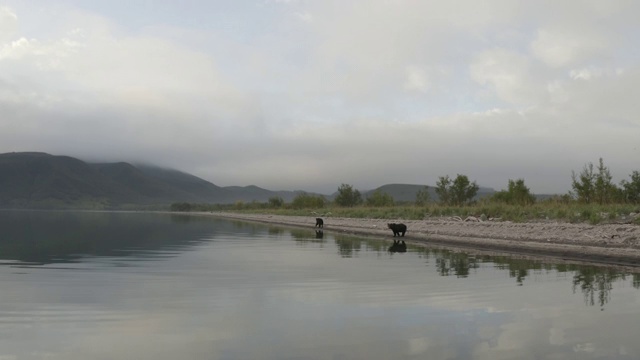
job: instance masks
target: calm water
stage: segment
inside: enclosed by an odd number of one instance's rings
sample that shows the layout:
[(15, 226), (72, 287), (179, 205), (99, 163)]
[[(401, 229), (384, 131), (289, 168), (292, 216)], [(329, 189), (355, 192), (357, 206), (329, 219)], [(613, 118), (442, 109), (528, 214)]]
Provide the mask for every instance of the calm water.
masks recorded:
[(0, 359), (461, 359), (640, 359), (640, 277), (605, 268), (570, 265), (561, 266), (520, 259), (482, 257), (436, 249), (411, 248), (405, 253), (388, 253), (389, 242), (334, 234), (327, 228), (321, 238), (311, 228), (302, 230), (199, 217), (128, 213), (0, 212)]

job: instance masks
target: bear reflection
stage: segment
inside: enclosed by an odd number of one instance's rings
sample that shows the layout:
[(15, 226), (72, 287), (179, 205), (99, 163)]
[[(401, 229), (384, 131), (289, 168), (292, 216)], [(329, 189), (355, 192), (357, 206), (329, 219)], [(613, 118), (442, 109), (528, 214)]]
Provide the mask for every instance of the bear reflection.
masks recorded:
[(389, 247), (388, 251), (392, 253), (394, 253), (398, 252), (399, 253), (403, 253), (407, 251), (407, 247), (404, 241), (398, 241), (394, 240), (393, 244)]

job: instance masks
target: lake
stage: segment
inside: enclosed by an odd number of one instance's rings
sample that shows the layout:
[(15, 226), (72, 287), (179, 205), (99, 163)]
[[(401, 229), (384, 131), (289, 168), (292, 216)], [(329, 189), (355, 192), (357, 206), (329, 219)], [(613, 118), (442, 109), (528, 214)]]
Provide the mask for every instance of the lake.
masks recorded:
[(516, 257), (473, 255), (447, 249), (409, 246), (405, 252), (388, 252), (391, 242), (324, 231), (274, 226), (220, 219), (216, 217), (141, 213), (0, 211), (0, 359), (463, 359), (640, 359), (640, 275), (603, 267), (553, 263)]

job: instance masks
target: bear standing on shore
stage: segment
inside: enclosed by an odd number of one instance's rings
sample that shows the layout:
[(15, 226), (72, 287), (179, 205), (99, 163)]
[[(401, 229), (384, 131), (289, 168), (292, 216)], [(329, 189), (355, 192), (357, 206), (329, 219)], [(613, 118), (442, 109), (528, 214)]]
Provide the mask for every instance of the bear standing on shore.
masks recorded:
[(315, 226), (321, 228), (323, 228), (323, 219), (321, 218), (316, 218), (316, 222)]
[(401, 224), (392, 223), (388, 223), (388, 228), (392, 230), (395, 238), (396, 234), (398, 236), (402, 236), (404, 237), (406, 230), (407, 232), (407, 227), (405, 224), (399, 223)]

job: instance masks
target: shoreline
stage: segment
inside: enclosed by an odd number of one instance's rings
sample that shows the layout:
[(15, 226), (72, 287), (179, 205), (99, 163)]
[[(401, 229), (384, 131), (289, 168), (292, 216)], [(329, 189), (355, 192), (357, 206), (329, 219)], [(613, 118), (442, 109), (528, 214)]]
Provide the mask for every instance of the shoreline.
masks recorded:
[[(324, 217), (324, 231), (329, 232), (367, 236), (392, 242), (394, 238), (391, 230), (387, 228), (387, 223), (402, 222), (408, 226), (407, 234), (402, 239), (411, 244), (426, 246), (434, 246), (461, 249), (466, 251), (554, 259), (563, 261), (615, 266), (636, 269), (640, 268), (640, 226), (629, 224), (605, 224), (597, 225), (554, 222), (533, 222), (521, 223), (489, 221), (464, 222), (454, 218), (437, 218), (421, 220), (375, 219), (367, 218)], [(315, 215), (303, 216), (292, 216), (261, 214), (247, 214), (228, 212), (214, 212), (205, 214), (221, 218), (278, 225), (315, 229)]]

